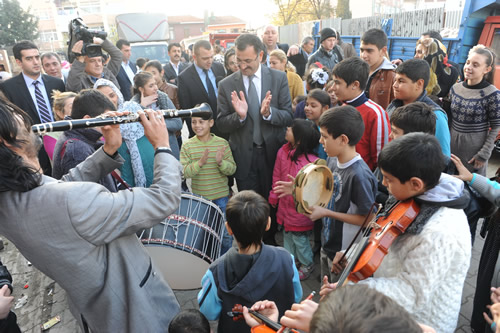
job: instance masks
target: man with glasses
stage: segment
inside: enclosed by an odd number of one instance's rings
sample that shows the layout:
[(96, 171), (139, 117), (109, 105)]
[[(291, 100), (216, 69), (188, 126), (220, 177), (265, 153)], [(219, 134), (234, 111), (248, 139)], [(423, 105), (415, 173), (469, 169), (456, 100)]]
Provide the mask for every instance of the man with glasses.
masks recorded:
[[(212, 109), (213, 113), (213, 118), (216, 119), (217, 115), (217, 86), (219, 81), (225, 77), (225, 71), (223, 65), (213, 61), (213, 50), (211, 44), (205, 40), (200, 40), (195, 43), (193, 49), (193, 63), (178, 76), (178, 97), (181, 109), (187, 109), (192, 108), (201, 103), (208, 103)], [(186, 121), (190, 132), (190, 138), (195, 134), (191, 128), (191, 121)], [(221, 136), (214, 125), (212, 132), (218, 136)]]
[(293, 118), (291, 107), (291, 101), (286, 74), (282, 72), (261, 65), (263, 54), (263, 44), (257, 36), (250, 34), (242, 34), (236, 40), (236, 59), (240, 70), (221, 81), (219, 85), (217, 126), (220, 131), (229, 134), (229, 141), (237, 167), (236, 172), (234, 176), (239, 190), (253, 190), (267, 199), (271, 188), (273, 168), (277, 152), (284, 143), (286, 128), (291, 125)]

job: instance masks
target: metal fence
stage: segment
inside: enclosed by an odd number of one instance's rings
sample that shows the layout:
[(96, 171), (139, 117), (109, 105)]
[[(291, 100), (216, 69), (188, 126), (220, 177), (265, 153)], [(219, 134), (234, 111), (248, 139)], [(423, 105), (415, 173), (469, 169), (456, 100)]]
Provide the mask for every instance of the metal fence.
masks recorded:
[[(442, 32), (444, 37), (455, 37), (459, 29), (462, 14), (462, 10), (452, 11), (446, 11), (442, 8), (436, 8), (412, 11), (395, 14), (390, 14), (353, 19), (329, 18), (320, 21), (320, 29), (323, 27), (332, 27), (339, 31), (341, 35), (348, 36), (362, 35), (365, 31), (371, 28), (381, 28), (383, 19), (393, 18), (392, 33), (393, 36), (406, 37), (418, 37), (424, 32), (430, 30), (436, 30)], [(310, 35), (314, 21), (279, 27), (280, 38), (280, 42), (292, 44), (300, 42), (304, 36)], [(312, 27), (308, 29), (300, 29), (301, 26)]]

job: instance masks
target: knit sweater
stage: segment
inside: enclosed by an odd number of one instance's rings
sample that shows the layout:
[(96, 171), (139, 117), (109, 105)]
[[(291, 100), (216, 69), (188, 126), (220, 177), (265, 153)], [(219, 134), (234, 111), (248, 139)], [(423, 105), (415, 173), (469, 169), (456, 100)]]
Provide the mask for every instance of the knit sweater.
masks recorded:
[(500, 91), (494, 86), (485, 81), (475, 86), (470, 86), (465, 82), (455, 84), (451, 90), (451, 107), (453, 119), (452, 128), (459, 132), (482, 132), (492, 127), (496, 127), (500, 126)]
[(455, 84), (450, 90), (451, 102), (452, 123), (451, 127), (454, 138), (452, 141), (452, 152), (461, 158), (464, 165), (473, 171), (472, 166), (466, 162), (473, 157), (485, 161), (489, 159), (494, 146), (494, 142), (500, 128), (500, 91), (494, 86), (483, 80), (482, 82), (474, 86), (470, 86), (465, 82)]
[[(360, 282), (366, 284), (390, 297), (406, 309), (417, 322), (431, 326), (439, 333), (451, 333), (455, 331), (461, 305), (461, 297), (465, 279), (470, 264), (471, 250), (470, 233), (466, 217), (459, 205), (454, 208), (446, 202), (458, 202), (462, 205), (471, 199), (463, 192), (463, 182), (448, 175), (442, 175), (439, 184), (434, 188), (418, 197), (421, 206), (420, 217), (423, 211), (423, 202), (427, 202), (427, 208), (435, 212), (427, 219), (415, 220), (410, 227), (414, 229), (413, 233), (408, 231), (395, 240), (373, 277)], [(421, 223), (417, 228), (413, 228), (415, 223)]]
[[(224, 139), (211, 134), (211, 138), (206, 142), (200, 141), (196, 135), (183, 144), (181, 148), (180, 161), (183, 167), (184, 176), (187, 178), (192, 178), (192, 192), (208, 199), (213, 200), (228, 196), (229, 192), (228, 181), (227, 176), (233, 175), (236, 170), (236, 166), (228, 142)], [(224, 157), (220, 165), (217, 164), (216, 159), (217, 152), (221, 147), (225, 147)], [(207, 162), (201, 168), (198, 162), (202, 157), (206, 149), (210, 150)]]
[(346, 103), (356, 108), (362, 116), (365, 127), (363, 135), (358, 144), (356, 144), (356, 150), (361, 156), (372, 171), (377, 167), (378, 156), (384, 146), (388, 142), (390, 131), (390, 124), (388, 115), (382, 107), (366, 97), (364, 93), (363, 93), (355, 99)]

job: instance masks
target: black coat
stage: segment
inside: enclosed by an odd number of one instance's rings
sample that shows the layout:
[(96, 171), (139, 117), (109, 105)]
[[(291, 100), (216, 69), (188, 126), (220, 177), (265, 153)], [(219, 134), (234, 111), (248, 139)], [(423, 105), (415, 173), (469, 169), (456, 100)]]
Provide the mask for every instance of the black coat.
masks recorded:
[[(41, 123), (35, 104), (25, 82), (23, 75), (20, 74), (0, 84), (0, 89), (10, 101), (28, 114), (31, 118), (34, 124), (38, 124)], [(42, 74), (42, 79), (48, 96), (50, 101), (51, 109), (53, 105), (52, 90), (58, 90), (64, 93), (65, 89), (64, 82), (60, 79), (48, 75)], [(45, 150), (41, 149), (39, 153), (39, 160), (45, 174), (51, 176), (51, 166), (49, 158)]]

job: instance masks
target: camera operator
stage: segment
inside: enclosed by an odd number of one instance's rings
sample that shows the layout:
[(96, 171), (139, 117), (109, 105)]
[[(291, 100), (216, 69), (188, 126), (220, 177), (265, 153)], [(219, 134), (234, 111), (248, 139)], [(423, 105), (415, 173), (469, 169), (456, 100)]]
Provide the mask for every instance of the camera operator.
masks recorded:
[(10, 310), (14, 301), (14, 297), (11, 296), (12, 288), (12, 278), (9, 272), (0, 260), (0, 332), (7, 333), (22, 333), (17, 323), (17, 318), (15, 314)]
[(83, 89), (92, 89), (95, 82), (100, 78), (111, 80), (119, 88), (119, 84), (116, 78), (121, 68), (122, 55), (121, 51), (108, 40), (104, 40), (95, 36), (93, 39), (94, 44), (101, 45), (102, 49), (109, 53), (111, 59), (106, 67), (103, 64), (103, 57), (101, 56), (90, 57), (86, 55), (82, 55), (82, 50), (84, 43), (82, 40), (76, 42), (71, 50), (76, 56), (72, 64), (68, 77), (66, 85), (67, 90), (77, 92)]

